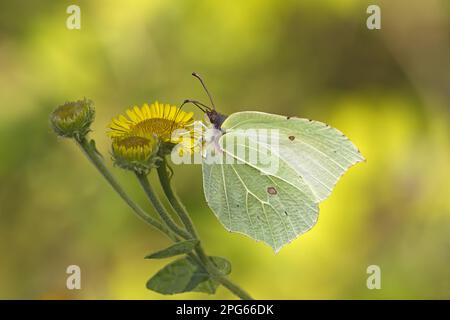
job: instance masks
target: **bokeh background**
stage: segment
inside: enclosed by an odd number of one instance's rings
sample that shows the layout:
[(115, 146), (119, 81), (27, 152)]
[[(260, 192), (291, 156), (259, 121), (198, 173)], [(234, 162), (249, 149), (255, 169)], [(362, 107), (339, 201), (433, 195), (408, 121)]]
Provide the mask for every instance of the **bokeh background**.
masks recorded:
[[(203, 196), (200, 166), (175, 167), (175, 186), (191, 212), (208, 253), (229, 258), (233, 265), (232, 278), (259, 299), (313, 299), (450, 298), (450, 142), (450, 6), (448, 0), (408, 1), (321, 0), (171, 1), (156, 0), (50, 1), (18, 1), (0, 3), (0, 270), (0, 298), (55, 299), (121, 299), (234, 298), (227, 290), (220, 288), (216, 296), (192, 293), (167, 297), (148, 291), (144, 283), (166, 262), (143, 260), (146, 254), (169, 245), (167, 240), (139, 221), (100, 176), (71, 141), (57, 139), (48, 127), (48, 114), (56, 106), (68, 100), (90, 97), (96, 104), (97, 116), (92, 135), (111, 166), (106, 128), (111, 118), (131, 105), (157, 100), (178, 105), (185, 98), (207, 100), (198, 83), (189, 75), (195, 70), (204, 76), (221, 111), (228, 113), (244, 110), (257, 110), (316, 119), (337, 127), (354, 141), (368, 161), (350, 169), (337, 185), (331, 197), (321, 204), (321, 216), (316, 227), (276, 254), (267, 246), (240, 235), (226, 232), (207, 207)], [(114, 167), (114, 172), (136, 200), (150, 210), (133, 176)], [(66, 290), (66, 267), (72, 264), (80, 265), (82, 273), (82, 290)], [(382, 11), (382, 30), (366, 29), (368, 4), (379, 4)], [(366, 268), (373, 264), (380, 265), (382, 273), (382, 290), (368, 290)], [(66, 9), (71, 3), (81, 6), (81, 30), (68, 30)]]

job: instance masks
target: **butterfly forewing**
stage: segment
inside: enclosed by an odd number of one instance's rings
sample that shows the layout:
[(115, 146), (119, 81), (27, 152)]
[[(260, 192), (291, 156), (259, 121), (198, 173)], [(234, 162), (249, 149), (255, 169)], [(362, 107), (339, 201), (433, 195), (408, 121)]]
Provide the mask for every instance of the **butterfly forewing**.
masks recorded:
[(223, 129), (227, 132), (246, 130), (251, 128), (277, 130), (279, 134), (278, 149), (280, 160), (285, 162), (302, 177), (311, 189), (319, 201), (326, 199), (339, 179), (347, 169), (356, 163), (364, 160), (363, 156), (349, 139), (338, 130), (320, 122), (299, 118), (282, 116), (258, 112), (239, 112), (231, 115), (223, 124)]

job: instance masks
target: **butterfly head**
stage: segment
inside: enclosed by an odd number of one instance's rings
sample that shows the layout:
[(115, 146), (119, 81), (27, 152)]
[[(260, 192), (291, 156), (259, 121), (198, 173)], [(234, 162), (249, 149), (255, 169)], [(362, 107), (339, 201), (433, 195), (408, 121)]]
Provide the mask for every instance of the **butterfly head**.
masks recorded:
[(209, 120), (214, 127), (216, 129), (220, 129), (227, 116), (220, 113), (213, 109), (214, 110), (206, 111), (206, 114)]

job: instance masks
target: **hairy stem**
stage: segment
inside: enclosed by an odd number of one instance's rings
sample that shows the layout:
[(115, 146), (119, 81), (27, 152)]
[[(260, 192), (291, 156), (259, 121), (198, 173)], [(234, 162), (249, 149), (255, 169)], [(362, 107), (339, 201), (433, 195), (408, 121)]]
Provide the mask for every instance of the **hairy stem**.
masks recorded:
[(169, 229), (179, 236), (185, 239), (191, 239), (194, 237), (191, 234), (180, 228), (173, 220), (166, 210), (153, 189), (148, 180), (147, 175), (143, 174), (136, 173), (136, 177), (137, 177), (141, 186), (151, 203), (153, 207), (158, 214), (162, 220), (167, 226)]
[[(221, 284), (238, 297), (243, 300), (253, 300), (253, 298), (243, 289), (237, 285), (235, 284), (225, 276), (219, 273), (218, 275), (213, 275), (212, 273), (212, 276), (215, 280)], [(211, 275), (211, 270), (210, 273)]]
[[(158, 176), (164, 192), (172, 208), (177, 214), (184, 225), (193, 238), (199, 240), (198, 236), (193, 223), (187, 211), (173, 190), (167, 172), (167, 163), (164, 158), (158, 169)], [(203, 265), (211, 276), (217, 281), (241, 299), (246, 300), (252, 300), (252, 297), (245, 291), (237, 285), (235, 284), (219, 271), (210, 260), (199, 242), (199, 244), (196, 248), (195, 251)]]
[[(75, 140), (90, 161), (118, 194), (140, 219), (160, 231), (171, 239), (176, 242), (180, 241), (180, 238), (189, 239), (193, 238), (198, 239), (198, 237), (192, 222), (188, 214), (179, 200), (171, 188), (166, 169), (166, 162), (163, 163), (162, 169), (158, 169), (159, 178), (171, 205), (188, 231), (187, 232), (176, 225), (154, 192), (150, 185), (146, 176), (137, 175), (140, 182), (144, 190), (151, 201), (155, 209), (165, 223), (163, 224), (149, 215), (129, 197), (105, 165), (102, 159), (95, 149), (95, 145), (84, 138)], [(251, 296), (238, 286), (232, 282), (217, 269), (207, 256), (199, 244), (195, 254), (188, 254), (206, 269), (213, 279), (221, 284), (241, 299), (250, 300)]]
[(169, 237), (169, 238), (174, 239), (174, 236), (171, 231), (157, 220), (149, 215), (134, 202), (126, 193), (105, 165), (103, 161), (95, 149), (95, 146), (84, 138), (79, 140), (76, 140), (83, 152), (91, 162), (107, 181), (118, 194), (126, 203), (133, 211), (138, 217), (148, 224), (157, 229)]
[[(158, 168), (158, 175), (161, 185), (166, 196), (172, 208), (177, 214), (184, 225), (193, 238), (198, 240), (199, 238), (192, 221), (187, 211), (183, 205), (178, 197), (173, 190), (171, 186), (170, 180), (167, 173), (167, 163), (164, 158)], [(210, 262), (201, 245), (200, 242), (196, 249), (196, 253), (204, 264), (209, 264)]]

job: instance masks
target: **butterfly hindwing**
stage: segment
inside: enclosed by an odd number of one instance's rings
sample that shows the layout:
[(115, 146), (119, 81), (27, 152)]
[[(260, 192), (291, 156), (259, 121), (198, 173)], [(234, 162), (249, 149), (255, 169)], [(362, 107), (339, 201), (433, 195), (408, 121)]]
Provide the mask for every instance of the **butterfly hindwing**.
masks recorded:
[(317, 220), (318, 207), (311, 194), (304, 194), (299, 187), (274, 176), (262, 174), (259, 170), (247, 164), (209, 164), (203, 163), (203, 174), (205, 195), (208, 203), (219, 220), (230, 231), (242, 233), (256, 240), (263, 241), (277, 251), (284, 245), (311, 228)]

